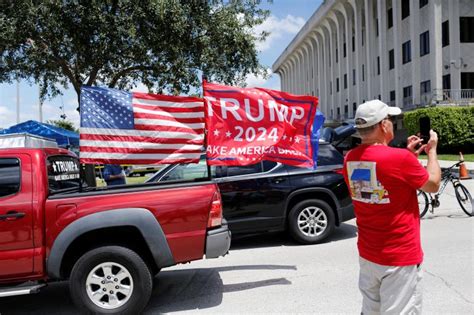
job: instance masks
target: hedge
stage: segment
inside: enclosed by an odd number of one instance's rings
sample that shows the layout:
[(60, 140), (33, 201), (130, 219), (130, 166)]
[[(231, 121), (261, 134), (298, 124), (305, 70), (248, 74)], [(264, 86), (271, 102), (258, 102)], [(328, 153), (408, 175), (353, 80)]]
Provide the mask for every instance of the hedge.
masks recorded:
[(438, 146), (441, 153), (456, 153), (459, 151), (466, 153), (474, 153), (474, 106), (467, 106), (463, 107), (430, 107), (404, 113), (403, 124), (409, 134), (416, 134), (419, 130), (419, 117), (428, 116), (431, 122), (431, 128), (438, 133), (439, 142)]

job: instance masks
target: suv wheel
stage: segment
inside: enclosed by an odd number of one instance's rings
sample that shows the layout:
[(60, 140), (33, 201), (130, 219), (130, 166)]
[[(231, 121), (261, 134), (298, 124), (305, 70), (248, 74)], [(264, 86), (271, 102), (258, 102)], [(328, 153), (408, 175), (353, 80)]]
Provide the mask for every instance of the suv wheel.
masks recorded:
[(332, 208), (324, 201), (314, 199), (310, 199), (301, 202), (295, 205), (291, 210), (289, 214), (289, 229), (292, 237), (297, 241), (303, 244), (312, 244), (320, 242), (331, 234), (335, 225), (335, 217)]
[(86, 253), (77, 261), (72, 270), (69, 285), (72, 298), (76, 304), (82, 311), (96, 313), (116, 313), (137, 314), (146, 306), (152, 291), (152, 277), (150, 271), (145, 263), (140, 256), (133, 251), (127, 248), (116, 246), (107, 246), (94, 249)]

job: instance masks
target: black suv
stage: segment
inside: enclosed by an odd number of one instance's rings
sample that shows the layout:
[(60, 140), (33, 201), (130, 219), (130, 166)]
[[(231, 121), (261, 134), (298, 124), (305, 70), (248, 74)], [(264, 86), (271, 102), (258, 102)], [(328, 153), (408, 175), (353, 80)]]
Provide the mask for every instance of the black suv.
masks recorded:
[[(288, 230), (296, 241), (306, 244), (317, 243), (327, 238), (340, 223), (354, 218), (353, 207), (349, 192), (342, 175), (343, 156), (331, 145), (327, 143), (319, 143), (317, 171), (285, 165), (270, 161), (264, 161), (256, 164), (245, 166), (211, 166), (211, 176), (218, 185), (223, 199), (224, 216), (228, 222), (233, 235), (258, 233), (263, 232)], [(147, 182), (154, 182), (192, 180), (207, 177), (208, 170), (204, 154), (199, 164), (186, 164), (170, 165), (164, 168), (151, 177)]]

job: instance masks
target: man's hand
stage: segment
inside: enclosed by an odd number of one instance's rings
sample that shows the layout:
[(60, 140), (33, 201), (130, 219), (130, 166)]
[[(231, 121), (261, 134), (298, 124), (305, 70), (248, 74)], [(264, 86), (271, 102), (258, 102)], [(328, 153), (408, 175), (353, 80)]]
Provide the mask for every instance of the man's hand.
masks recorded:
[(407, 149), (417, 156), (424, 150), (426, 149), (427, 145), (428, 144), (420, 145), (422, 143), (422, 139), (419, 137), (415, 135), (413, 135), (407, 138)]

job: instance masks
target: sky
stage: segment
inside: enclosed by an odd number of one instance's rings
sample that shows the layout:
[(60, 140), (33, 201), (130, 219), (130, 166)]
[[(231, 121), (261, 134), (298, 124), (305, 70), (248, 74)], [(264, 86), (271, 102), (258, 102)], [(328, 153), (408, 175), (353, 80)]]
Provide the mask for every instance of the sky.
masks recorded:
[[(272, 65), (305, 23), (321, 4), (322, 0), (260, 0), (260, 7), (270, 10), (270, 16), (256, 31), (265, 30), (271, 32), (265, 42), (258, 43), (259, 57), (260, 63), (268, 68), (269, 78), (265, 79), (251, 75), (247, 79), (247, 84), (250, 88), (255, 86), (280, 90), (280, 79), (278, 75), (270, 73)], [(45, 101), (42, 106), (43, 122), (61, 119), (61, 115), (66, 115), (66, 119), (73, 122), (75, 127), (79, 129), (79, 114), (76, 110), (77, 106), (77, 96), (73, 89), (64, 90), (63, 95)], [(7, 128), (17, 123), (17, 83), (13, 84), (0, 84), (0, 128)], [(20, 95), (20, 122), (31, 120), (39, 120), (39, 87), (22, 80), (19, 85)], [(137, 91), (148, 92), (139, 88)]]

